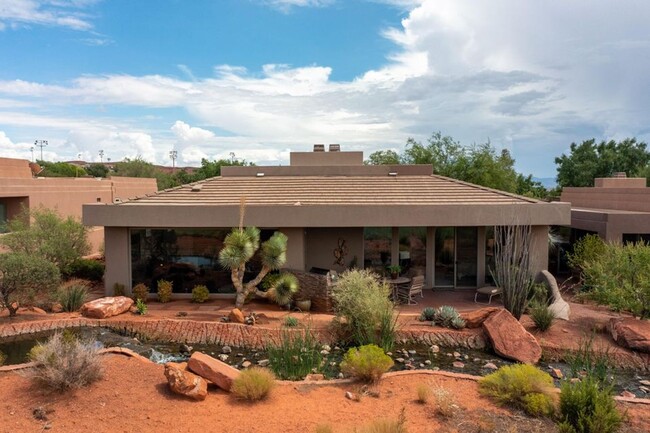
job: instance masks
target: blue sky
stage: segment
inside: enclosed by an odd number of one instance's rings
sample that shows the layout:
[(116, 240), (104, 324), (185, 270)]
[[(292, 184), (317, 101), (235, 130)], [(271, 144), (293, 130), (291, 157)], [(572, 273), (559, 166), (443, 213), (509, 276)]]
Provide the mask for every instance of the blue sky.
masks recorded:
[(555, 176), (554, 158), (567, 150), (571, 141), (633, 137), (650, 140), (650, 2), (639, 0), (617, 4), (602, 0), (568, 0), (563, 2), (439, 0), (140, 0), (0, 0), (0, 156), (30, 158), (34, 139), (47, 139), (46, 159), (59, 160), (75, 159), (98, 160), (100, 148), (113, 160), (140, 155), (151, 162), (169, 164), (169, 149), (178, 149), (179, 165), (197, 165), (201, 158), (239, 157), (266, 164), (287, 163), (289, 150), (308, 150), (312, 143), (340, 143), (346, 150), (402, 150), (408, 136), (422, 141), (437, 129), (468, 145), (489, 140), (496, 148), (510, 148), (521, 171), (542, 177)]

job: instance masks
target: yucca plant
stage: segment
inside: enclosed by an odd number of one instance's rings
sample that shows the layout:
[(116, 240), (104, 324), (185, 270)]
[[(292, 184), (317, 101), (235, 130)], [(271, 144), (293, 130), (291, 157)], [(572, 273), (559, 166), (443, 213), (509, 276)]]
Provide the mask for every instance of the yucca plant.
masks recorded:
[(85, 302), (88, 296), (88, 286), (83, 280), (72, 280), (58, 288), (57, 299), (62, 306), (63, 310), (67, 312), (71, 312), (78, 311)]

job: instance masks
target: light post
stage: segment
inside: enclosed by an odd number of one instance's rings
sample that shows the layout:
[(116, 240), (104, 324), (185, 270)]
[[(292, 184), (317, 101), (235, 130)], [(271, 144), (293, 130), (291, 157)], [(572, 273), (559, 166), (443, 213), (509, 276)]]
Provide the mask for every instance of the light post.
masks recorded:
[(41, 159), (39, 160), (43, 161), (43, 148), (49, 145), (47, 140), (35, 140), (34, 144), (35, 146), (40, 148), (40, 153)]
[(32, 147), (34, 146), (30, 147), (31, 155), (31, 161), (32, 163), (35, 162), (34, 159), (34, 147)]
[(230, 152), (229, 154), (231, 159), (231, 164), (234, 164), (235, 157), (235, 153), (234, 152)]
[(172, 172), (176, 171), (175, 170), (175, 162), (177, 158), (177, 150), (172, 150), (169, 152), (169, 156), (172, 161)]
[(105, 150), (99, 150), (100, 162), (103, 163), (104, 151)]

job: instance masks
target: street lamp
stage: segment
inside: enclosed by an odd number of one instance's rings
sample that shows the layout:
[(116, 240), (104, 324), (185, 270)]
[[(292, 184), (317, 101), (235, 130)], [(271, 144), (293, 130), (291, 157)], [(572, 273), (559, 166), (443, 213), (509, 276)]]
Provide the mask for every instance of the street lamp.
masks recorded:
[(31, 161), (33, 164), (34, 160), (34, 147), (32, 147), (34, 146), (30, 147), (31, 155)]
[(171, 150), (169, 153), (169, 157), (171, 158), (172, 162), (172, 170), (174, 173), (175, 169), (175, 162), (177, 158), (177, 150)]
[(229, 154), (231, 159), (231, 164), (234, 164), (235, 157), (235, 153), (234, 152), (230, 152)]
[(46, 140), (35, 140), (34, 144), (35, 146), (40, 148), (40, 153), (41, 159), (39, 160), (43, 161), (43, 148), (47, 146), (48, 145), (48, 141)]
[(100, 162), (103, 163), (104, 151), (105, 150), (99, 150)]

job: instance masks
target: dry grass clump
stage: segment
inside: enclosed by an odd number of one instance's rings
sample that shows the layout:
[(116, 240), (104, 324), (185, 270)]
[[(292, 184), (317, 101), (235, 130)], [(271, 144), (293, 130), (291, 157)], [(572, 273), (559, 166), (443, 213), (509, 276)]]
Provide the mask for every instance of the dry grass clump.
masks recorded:
[(421, 404), (426, 404), (430, 399), (432, 394), (431, 389), (428, 385), (423, 384), (419, 384), (416, 390), (417, 394), (417, 397), (416, 401)]
[(30, 359), (37, 364), (35, 368), (28, 370), (27, 375), (40, 384), (53, 390), (64, 390), (83, 387), (100, 379), (103, 373), (98, 349), (93, 343), (80, 341), (70, 333), (56, 333), (45, 343), (39, 343), (30, 353)]
[(432, 389), (432, 394), (435, 407), (435, 411), (438, 416), (445, 418), (451, 418), (454, 414), (457, 407), (453, 396), (451, 392), (447, 389), (441, 386), (437, 386)]
[(320, 424), (316, 426), (315, 433), (333, 433), (333, 428), (331, 424)]
[(275, 385), (275, 376), (270, 370), (258, 367), (253, 367), (243, 371), (233, 382), (231, 389), (231, 393), (236, 397), (243, 400), (252, 401), (258, 401), (264, 399), (268, 396)]
[(403, 407), (397, 419), (379, 419), (359, 429), (355, 429), (353, 433), (407, 433), (405, 410)]

